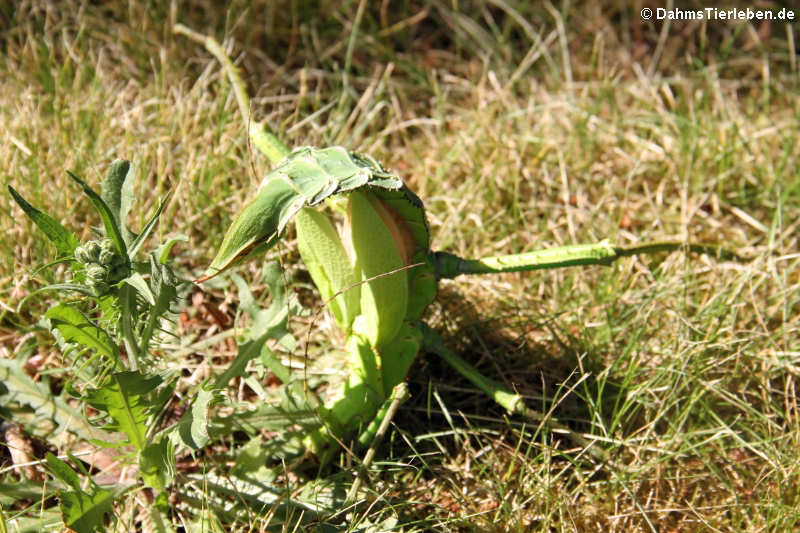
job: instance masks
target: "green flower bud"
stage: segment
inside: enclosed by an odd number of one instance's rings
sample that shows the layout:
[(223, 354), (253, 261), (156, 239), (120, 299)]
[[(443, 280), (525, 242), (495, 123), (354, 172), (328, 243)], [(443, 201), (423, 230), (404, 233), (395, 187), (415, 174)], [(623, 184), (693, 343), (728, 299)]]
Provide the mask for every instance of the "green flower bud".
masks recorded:
[(102, 296), (106, 294), (109, 290), (109, 285), (105, 282), (101, 281), (92, 284), (91, 286), (96, 296)]
[(83, 245), (80, 245), (74, 249), (74, 257), (77, 262), (82, 263), (86, 263), (90, 261), (90, 258), (88, 254)]
[(108, 272), (106, 268), (96, 263), (89, 263), (86, 267), (86, 273), (87, 279), (90, 283), (94, 283), (98, 282), (105, 281)]
[(95, 240), (85, 242), (84, 249), (87, 259), (83, 262), (98, 262), (99, 256), (101, 250), (99, 242)]
[(106, 266), (111, 266), (115, 262), (116, 254), (112, 251), (105, 250), (101, 250), (100, 254), (98, 259), (100, 264)]

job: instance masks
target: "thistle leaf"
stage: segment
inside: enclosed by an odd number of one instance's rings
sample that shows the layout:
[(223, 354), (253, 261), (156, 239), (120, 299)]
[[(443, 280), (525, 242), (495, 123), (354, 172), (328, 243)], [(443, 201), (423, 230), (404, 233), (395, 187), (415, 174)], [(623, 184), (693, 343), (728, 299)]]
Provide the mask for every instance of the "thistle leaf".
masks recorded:
[(113, 513), (112, 504), (119, 491), (101, 488), (92, 482), (88, 492), (84, 491), (77, 475), (68, 464), (54, 456), (51, 452), (46, 455), (47, 466), (53, 475), (73, 490), (58, 491), (63, 520), (66, 526), (79, 533), (88, 533), (105, 530), (104, 524), (105, 516)]
[(58, 396), (54, 396), (50, 389), (47, 376), (43, 376), (42, 381), (33, 381), (24, 370), (23, 360), (0, 358), (0, 402), (5, 407), (10, 407), (15, 404), (22, 406), (30, 406), (40, 420), (50, 421), (58, 428), (54, 431), (50, 424), (36, 424), (26, 429), (36, 436), (48, 438), (65, 430), (84, 439), (91, 439), (99, 436), (100, 432), (87, 423), (79, 410), (74, 408), (67, 403), (63, 397), (63, 393)]
[(127, 246), (121, 232), (120, 227), (113, 213), (102, 197), (98, 194), (82, 180), (70, 171), (66, 171), (69, 175), (83, 190), (88, 197), (100, 216), (103, 222), (107, 237), (112, 240), (119, 254), (124, 258), (128, 258)]
[(8, 189), (13, 198), (26, 214), (40, 229), (55, 246), (60, 256), (72, 256), (75, 249), (80, 243), (76, 237), (53, 218), (37, 209), (30, 204), (9, 185)]
[(126, 244), (130, 244), (136, 236), (126, 227), (126, 220), (134, 199), (133, 185), (135, 173), (133, 165), (128, 160), (116, 159), (110, 166), (105, 178), (101, 183), (101, 197), (109, 209), (124, 239)]
[(130, 260), (134, 260), (136, 254), (152, 231), (169, 199), (170, 195), (169, 194), (160, 202), (156, 211), (147, 223), (138, 236), (136, 236), (133, 242), (129, 242), (129, 248), (128, 252)]
[(184, 413), (178, 422), (176, 428), (176, 434), (179, 438), (179, 442), (195, 451), (199, 450), (206, 446), (210, 439), (208, 431), (208, 426), (209, 410), (212, 405), (220, 400), (220, 396), (212, 389), (201, 387), (197, 392), (189, 410)]
[(103, 427), (108, 431), (119, 431), (127, 435), (127, 440), (119, 445), (133, 445), (137, 451), (143, 450), (146, 445), (147, 419), (151, 411), (159, 406), (153, 406), (150, 400), (150, 393), (164, 381), (160, 376), (147, 377), (137, 372), (122, 372), (113, 374), (104, 386), (89, 391), (84, 399), (88, 404), (97, 409), (108, 414), (112, 421)]
[(239, 291), (240, 308), (251, 316), (252, 323), (246, 334), (246, 339), (239, 343), (237, 356), (230, 364), (228, 368), (215, 380), (215, 388), (223, 388), (234, 377), (243, 375), (248, 362), (260, 356), (266, 357), (272, 371), (284, 382), (288, 381), (289, 371), (274, 356), (270, 358), (271, 351), (265, 346), (269, 338), (284, 342), (289, 334), (286, 328), (288, 320), (288, 309), (286, 293), (283, 286), (280, 267), (277, 263), (271, 263), (265, 266), (263, 273), (270, 290), (271, 303), (268, 308), (262, 309), (256, 303), (248, 286), (240, 276), (234, 274), (232, 277)]
[(174, 452), (172, 442), (167, 438), (162, 438), (159, 442), (148, 444), (141, 452), (139, 456), (139, 472), (146, 485), (158, 490), (163, 490), (173, 483), (176, 472), (176, 465)]
[(121, 281), (133, 287), (151, 306), (156, 306), (156, 299), (147, 282), (141, 274), (137, 272), (134, 272), (129, 276)]
[(90, 349), (94, 350), (107, 357), (116, 360), (118, 356), (118, 348), (109, 334), (102, 328), (92, 322), (76, 308), (67, 304), (58, 304), (45, 312), (45, 318), (49, 319), (52, 327), (57, 329), (66, 341), (73, 342)]

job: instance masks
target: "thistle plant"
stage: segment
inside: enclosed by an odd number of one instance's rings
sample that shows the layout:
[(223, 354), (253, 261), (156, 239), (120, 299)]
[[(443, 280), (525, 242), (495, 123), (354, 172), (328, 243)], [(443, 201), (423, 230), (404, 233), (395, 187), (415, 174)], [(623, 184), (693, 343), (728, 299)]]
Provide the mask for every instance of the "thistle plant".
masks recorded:
[[(56, 220), (30, 204), (9, 185), (9, 192), (25, 213), (55, 246), (58, 256), (55, 263), (68, 263), (72, 276), (68, 282), (45, 286), (27, 297), (42, 291), (57, 291), (63, 300), (47, 310), (39, 324), (50, 330), (62, 352), (73, 359), (74, 375), (64, 389), (83, 406), (91, 406), (97, 414), (88, 423), (61, 398), (52, 399), (54, 410), (63, 411), (60, 429), (101, 446), (131, 450), (119, 454), (120, 458), (136, 465), (142, 482), (100, 487), (85, 470), (77, 472), (62, 460), (49, 453), (44, 462), (56, 480), (64, 524), (77, 531), (103, 530), (105, 516), (111, 514), (114, 501), (133, 488), (148, 487), (160, 492), (159, 509), (166, 509), (166, 490), (175, 477), (175, 449), (182, 446), (199, 448), (196, 430), (184, 431), (193, 421), (191, 416), (159, 431), (159, 421), (174, 389), (176, 376), (160, 369), (151, 349), (161, 337), (162, 328), (176, 312), (183, 290), (189, 285), (175, 274), (168, 262), (171, 249), (181, 236), (154, 247), (142, 261), (139, 257), (166, 204), (166, 197), (137, 235), (124, 224), (133, 201), (133, 168), (130, 162), (118, 159), (112, 163), (99, 193), (71, 172), (71, 177), (83, 191), (103, 222), (95, 238), (82, 243)], [(0, 375), (4, 379), (13, 372), (10, 365), (2, 365)], [(195, 403), (208, 403), (207, 391), (201, 391)], [(80, 481), (79, 472), (90, 478), (88, 485)], [(17, 382), (28, 377), (15, 375)]]
[[(177, 299), (178, 279), (167, 262), (170, 250), (181, 237), (171, 239), (151, 252), (145, 261), (137, 259), (143, 245), (151, 234), (168, 199), (162, 201), (150, 219), (138, 234), (128, 228), (125, 221), (132, 204), (134, 171), (130, 161), (118, 160), (112, 163), (98, 193), (75, 174), (68, 172), (72, 179), (83, 191), (103, 222), (97, 238), (80, 243), (76, 237), (54, 219), (31, 205), (10, 186), (9, 191), (15, 201), (55, 246), (58, 253), (57, 262), (66, 262), (74, 275), (69, 282), (44, 287), (39, 291), (60, 291), (65, 294), (78, 293), (86, 296), (86, 303), (92, 302), (98, 311), (99, 329), (109, 340), (100, 352), (108, 363), (119, 369), (139, 370), (140, 358), (146, 357), (160, 323)], [(60, 319), (60, 311), (83, 313), (84, 309), (71, 304), (63, 303), (47, 312), (46, 317)], [(123, 361), (119, 344), (121, 344), (127, 357)], [(112, 337), (121, 339), (121, 343), (110, 341)]]
[(441, 337), (422, 321), (426, 307), (436, 298), (438, 280), (464, 275), (525, 271), (585, 265), (608, 265), (621, 258), (637, 254), (683, 250), (732, 259), (737, 256), (717, 246), (679, 242), (656, 242), (624, 248), (608, 242), (574, 245), (519, 254), (470, 259), (431, 250), (429, 228), (423, 203), (405, 184), (401, 178), (369, 156), (352, 152), (343, 147), (302, 147), (290, 150), (263, 126), (250, 123), (249, 99), (239, 74), (217, 42), (179, 25), (175, 30), (200, 42), (222, 63), (233, 83), (242, 115), (248, 124), (252, 142), (275, 165), (229, 227), (210, 266), (198, 282), (206, 281), (245, 259), (276, 244), (291, 221), (295, 221), (299, 253), (332, 317), (345, 336), (347, 378), (317, 411), (322, 425), (305, 437), (306, 447), (323, 460), (329, 459), (339, 443), (357, 435), (362, 445), (370, 442), (391, 402), (403, 398), (404, 379), (420, 351), (439, 355), (450, 365), (509, 412), (546, 423), (603, 457), (585, 438), (526, 406), (522, 397), (483, 375), (443, 344)]

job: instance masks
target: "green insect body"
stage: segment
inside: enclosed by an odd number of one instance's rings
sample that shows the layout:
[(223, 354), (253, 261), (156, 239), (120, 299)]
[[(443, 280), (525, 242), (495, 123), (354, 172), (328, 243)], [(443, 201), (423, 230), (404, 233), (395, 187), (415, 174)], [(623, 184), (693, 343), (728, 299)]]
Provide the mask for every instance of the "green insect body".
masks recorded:
[[(338, 326), (345, 332), (348, 376), (318, 412), (324, 425), (307, 437), (306, 445), (319, 456), (324, 456), (335, 442), (332, 436), (343, 439), (364, 427), (393, 388), (404, 379), (422, 343), (422, 335), (413, 324), (436, 295), (435, 261), (428, 248), (429, 234), (422, 203), (405, 185), (399, 177), (387, 171), (373, 159), (338, 147), (321, 149), (303, 148), (294, 150), (267, 175), (255, 196), (239, 213), (225, 236), (216, 256), (200, 281), (217, 275), (256, 251), (273, 246), (291, 220), (295, 220), (300, 254)], [(317, 209), (325, 200), (345, 203), (344, 231), (340, 234), (327, 214)]]
[[(523, 398), (483, 375), (443, 344), (441, 337), (419, 319), (436, 296), (438, 280), (462, 275), (523, 271), (585, 265), (607, 265), (628, 255), (685, 250), (712, 255), (720, 259), (743, 260), (736, 254), (719, 246), (668, 241), (622, 246), (607, 243), (569, 245), (551, 249), (479, 259), (463, 259), (446, 252), (431, 252), (429, 230), (422, 201), (398, 178), (370, 157), (348, 151), (341, 147), (288, 149), (276, 136), (249, 120), (250, 103), (244, 83), (226, 53), (213, 38), (203, 36), (177, 24), (174, 30), (201, 43), (221, 62), (234, 86), (241, 112), (254, 145), (277, 166), (264, 180), (255, 198), (241, 211), (225, 236), (215, 259), (200, 281), (213, 277), (254, 252), (274, 244), (294, 216), (298, 215), (298, 246), (312, 276), (335, 319), (347, 335), (347, 378), (319, 411), (323, 426), (307, 435), (306, 446), (324, 460), (330, 458), (337, 442), (359, 431), (359, 442), (367, 443), (380, 425), (375, 418), (390, 412), (387, 403), (398, 389), (420, 349), (435, 353), (510, 413), (520, 414), (551, 426), (605, 461), (605, 453), (553, 419), (526, 408)], [(347, 201), (351, 225), (339, 236), (324, 213), (300, 211), (324, 201), (338, 205)], [(351, 281), (362, 282), (359, 288), (347, 284)]]
[[(214, 276), (257, 249), (274, 244), (294, 216), (297, 220), (298, 244), (303, 259), (338, 325), (345, 332), (347, 378), (328, 398), (318, 413), (323, 424), (306, 437), (307, 448), (324, 460), (329, 459), (338, 442), (364, 430), (394, 387), (404, 380), (417, 353), (423, 348), (439, 354), (453, 367), (511, 413), (529, 413), (521, 397), (483, 376), (443, 345), (438, 335), (419, 320), (436, 295), (438, 280), (462, 275), (533, 270), (582, 265), (607, 265), (630, 254), (681, 249), (682, 244), (669, 242), (623, 247), (608, 243), (582, 244), (512, 255), (466, 260), (445, 252), (431, 252), (428, 228), (422, 201), (402, 183), (400, 178), (384, 169), (372, 158), (334, 147), (322, 149), (300, 148), (287, 155), (265, 179), (255, 198), (239, 213), (203, 279)], [(346, 204), (344, 228), (340, 235), (327, 215), (314, 208), (326, 200), (336, 207)], [(725, 251), (709, 245), (688, 245), (689, 250), (725, 257)], [(571, 435), (578, 442), (582, 437)]]
[(387, 212), (380, 200), (366, 192), (355, 191), (349, 194), (348, 214), (349, 234), (354, 252), (356, 272), (364, 282), (360, 294), (361, 312), (355, 320), (354, 331), (365, 338), (371, 346), (378, 347), (392, 340), (399, 330), (406, 315), (408, 299), (408, 283), (407, 274), (403, 267), (407, 265), (403, 257), (403, 240), (396, 229), (394, 233), (386, 222), (392, 215), (385, 214), (381, 215), (380, 210)]
[(313, 208), (304, 208), (299, 211), (296, 217), (296, 228), (299, 251), (315, 284), (319, 290), (324, 301), (328, 302), (328, 307), (340, 328), (346, 332), (351, 331), (354, 319), (360, 313), (360, 299), (361, 289), (358, 277), (348, 253), (336, 229), (328, 216)]

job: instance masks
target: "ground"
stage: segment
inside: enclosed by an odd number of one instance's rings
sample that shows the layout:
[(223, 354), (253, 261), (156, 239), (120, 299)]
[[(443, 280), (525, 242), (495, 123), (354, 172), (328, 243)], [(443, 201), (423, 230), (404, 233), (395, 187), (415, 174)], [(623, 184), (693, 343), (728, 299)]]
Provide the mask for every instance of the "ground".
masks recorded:
[[(185, 234), (171, 260), (182, 277), (196, 279), (210, 261), (226, 227), (270, 166), (249, 144), (230, 84), (205, 49), (171, 32), (176, 21), (222, 40), (253, 93), (253, 119), (266, 121), (290, 145), (340, 145), (369, 154), (397, 171), (426, 204), (434, 248), (474, 258), (605, 239), (625, 245), (663, 239), (722, 244), (746, 259), (735, 262), (677, 252), (625, 259), (612, 266), (464, 278), (444, 282), (426, 318), (460, 354), (486, 374), (523, 394), (531, 405), (589, 436), (614, 459), (604, 464), (559, 434), (504, 413), (433, 355), (422, 354), (408, 376), (412, 399), (402, 407), (369, 475), (370, 506), (354, 509), (350, 526), (385, 521), (383, 528), (482, 531), (787, 531), (798, 527), (800, 502), (798, 393), (800, 261), (798, 254), (800, 120), (795, 22), (642, 20), (640, 9), (618, 2), (531, 6), (513, 2), (303, 2), (234, 2), (225, 10), (213, 2), (49, 2), (33, 0), (0, 7), (0, 179), (87, 241), (100, 222), (67, 175), (69, 169), (96, 187), (114, 157), (130, 158), (139, 170), (131, 226), (141, 227), (162, 197), (173, 193), (153, 239)], [(0, 198), (0, 358), (21, 362), (28, 377), (58, 395), (76, 370), (36, 321), (59, 297), (45, 292), (18, 304), (35, 289), (68, 277), (63, 264), (40, 270), (55, 254), (3, 188)], [(192, 289), (177, 325), (181, 347), (193, 346), (233, 327), (239, 317), (236, 286), (222, 282)], [(178, 396), (227, 365), (237, 352), (232, 335), (201, 349), (160, 348), (162, 367), (186, 369), (176, 388)], [(258, 448), (255, 438), (241, 430), (178, 462), (181, 474), (224, 475), (245, 445)], [(299, 355), (333, 354), (340, 341), (331, 320), (299, 315), (290, 320)], [(12, 467), (11, 452), (1, 452), (4, 518), (33, 517), (57, 502), (9, 493), (8, 485), (33, 476)], [(291, 233), (267, 258), (281, 258), (289, 291), (312, 311), (322, 304), (308, 281)], [(328, 469), (280, 467), (275, 486), (298, 491), (313, 478), (349, 485), (354, 473), (348, 454)], [(229, 531), (260, 530), (277, 511), (244, 506), (207, 520)], [(68, 450), (25, 417), (19, 418), (31, 460)], [(258, 402), (256, 383), (273, 386), (267, 375), (233, 381), (226, 395), (239, 402)], [(191, 490), (171, 490), (176, 528), (192, 522)], [(266, 298), (261, 261), (252, 261), (238, 269), (256, 296)], [(136, 521), (143, 501), (132, 496), (115, 507), (120, 532)], [(256, 438), (268, 441), (275, 435), (262, 428)]]

